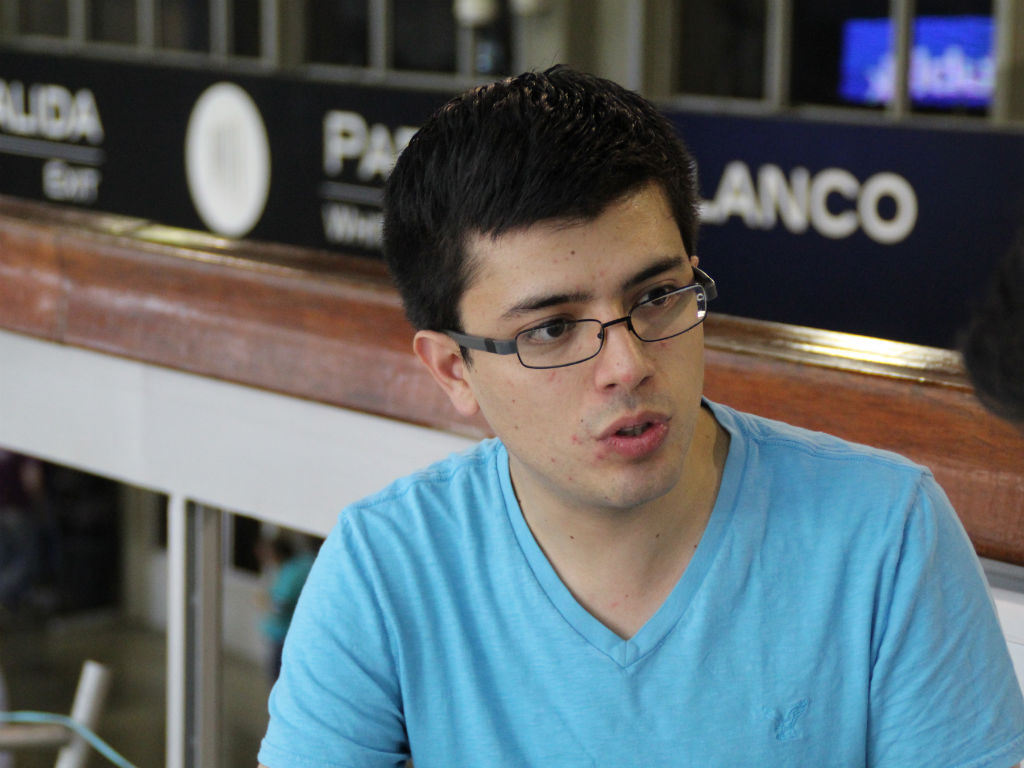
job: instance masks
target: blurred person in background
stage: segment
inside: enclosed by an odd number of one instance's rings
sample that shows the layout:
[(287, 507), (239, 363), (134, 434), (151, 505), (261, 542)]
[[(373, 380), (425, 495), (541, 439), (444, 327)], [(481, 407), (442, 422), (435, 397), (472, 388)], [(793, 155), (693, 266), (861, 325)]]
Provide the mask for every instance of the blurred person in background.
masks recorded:
[(44, 492), (42, 464), (38, 461), (0, 448), (0, 621), (4, 612), (15, 613), (25, 604), (33, 586), (39, 565), (39, 518), (40, 502)]
[(984, 301), (975, 312), (962, 347), (965, 364), (980, 401), (992, 412), (1024, 429), (1024, 231), (996, 269)]
[(268, 602), (261, 624), (261, 628), (270, 645), (268, 671), (271, 681), (276, 680), (279, 674), (283, 644), (299, 597), (315, 558), (315, 551), (307, 537), (293, 537), (284, 532), (278, 532), (271, 537), (261, 540), (257, 546), (262, 569), (269, 578)]
[[(22, 607), (32, 587), (37, 568), (38, 552), (35, 517), (35, 511), (43, 491), (42, 465), (38, 461), (0, 448), (0, 630), (4, 629), (6, 613), (12, 615)], [(8, 709), (7, 691), (2, 666), (0, 666), (0, 713)], [(13, 755), (8, 752), (0, 752), (0, 768), (13, 768)]]

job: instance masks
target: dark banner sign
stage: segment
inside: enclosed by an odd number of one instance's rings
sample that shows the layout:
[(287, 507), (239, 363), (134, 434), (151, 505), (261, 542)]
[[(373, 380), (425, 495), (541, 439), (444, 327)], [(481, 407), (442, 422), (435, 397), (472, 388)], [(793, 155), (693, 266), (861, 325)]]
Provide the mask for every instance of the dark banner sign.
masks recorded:
[[(0, 193), (130, 215), (232, 237), (244, 237), (377, 256), (381, 237), (380, 189), (395, 158), (424, 118), (452, 94), (446, 93), (30, 53), (0, 48)], [(719, 283), (717, 311), (939, 346), (950, 346), (976, 296), (1024, 217), (1024, 134), (916, 129), (668, 111), (699, 162), (704, 221), (699, 250), (703, 264)]]
[(0, 48), (0, 192), (147, 218), (171, 225), (204, 230), (231, 237), (247, 237), (370, 255), (380, 254), (380, 187), (395, 158), (420, 123), (451, 94), (328, 83), (294, 79), (22, 53)]
[(671, 117), (698, 160), (703, 203), (703, 225), (698, 249), (704, 266), (722, 286), (715, 310), (770, 320), (945, 347), (953, 346), (993, 269), (1024, 224), (1024, 133), (841, 124), (801, 120), (672, 113)]

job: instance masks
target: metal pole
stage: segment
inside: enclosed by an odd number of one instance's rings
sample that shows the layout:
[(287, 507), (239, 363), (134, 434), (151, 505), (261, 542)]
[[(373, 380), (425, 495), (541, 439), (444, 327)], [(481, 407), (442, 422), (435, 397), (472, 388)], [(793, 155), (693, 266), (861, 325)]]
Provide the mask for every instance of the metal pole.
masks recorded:
[(476, 68), (476, 45), (477, 33), (475, 28), (467, 25), (456, 24), (456, 73), (465, 76), (471, 76), (475, 74)]
[(1019, 0), (994, 0), (995, 32), (996, 36), (995, 47), (995, 76), (993, 100), (989, 116), (993, 123), (1004, 124), (1012, 120), (1014, 109), (1014, 80), (1013, 75), (1016, 44), (1020, 34), (1014, 26), (1016, 5)]
[(306, 3), (287, 3), (280, 0), (260, 0), (260, 56), (263, 63), (276, 68), (300, 66), (307, 61)]
[(85, 0), (68, 0), (68, 37), (70, 41), (79, 44), (85, 44), (87, 36), (87, 17), (86, 4)]
[(890, 0), (890, 18), (894, 39), (894, 72), (893, 95), (887, 109), (889, 116), (895, 118), (902, 118), (910, 113), (909, 77), (913, 39), (913, 22), (915, 14), (915, 0)]
[(232, 20), (232, 5), (231, 0), (211, 0), (210, 7), (210, 53), (215, 56), (227, 58), (233, 49)]
[(370, 0), (368, 26), (368, 64), (371, 69), (383, 72), (391, 66), (392, 60), (392, 36), (391, 32), (392, 4), (390, 0)]
[(136, 7), (136, 46), (143, 51), (152, 51), (156, 46), (157, 37), (155, 0), (137, 0)]
[[(109, 689), (112, 675), (109, 667), (92, 660), (84, 661), (70, 716), (72, 720), (90, 730), (95, 730)], [(82, 735), (76, 733), (71, 739), (70, 743), (60, 749), (54, 768), (82, 768), (88, 764), (91, 746)]]
[(272, 66), (279, 66), (281, 59), (281, 40), (279, 18), (281, 10), (277, 0), (260, 0), (260, 56), (263, 62)]
[(186, 647), (187, 625), (186, 615), (187, 595), (187, 534), (186, 503), (184, 497), (179, 494), (172, 494), (168, 500), (167, 563), (167, 598), (168, 602), (166, 706), (166, 768), (184, 768), (186, 749), (186, 702), (187, 698), (186, 667)]
[(168, 534), (167, 725), (166, 768), (192, 768), (221, 764), (222, 674), (221, 652), (222, 621), (221, 534), (222, 516), (219, 510), (189, 503), (180, 494), (172, 494), (168, 504)]
[(645, 49), (644, 42), (645, 34), (645, 2), (634, 2), (625, 4), (627, 13), (626, 22), (626, 80), (624, 85), (631, 90), (640, 91), (644, 90), (645, 64), (644, 57)]
[(764, 98), (774, 109), (782, 109), (788, 106), (790, 101), (791, 54), (792, 33), (792, 0), (766, 0), (766, 15), (764, 70)]
[(221, 761), (222, 679), (221, 649), (222, 621), (221, 535), (222, 515), (220, 510), (196, 504), (187, 510), (187, 533), (189, 549), (187, 561), (187, 579), (186, 688), (187, 692), (186, 721), (187, 764), (194, 767), (219, 765)]

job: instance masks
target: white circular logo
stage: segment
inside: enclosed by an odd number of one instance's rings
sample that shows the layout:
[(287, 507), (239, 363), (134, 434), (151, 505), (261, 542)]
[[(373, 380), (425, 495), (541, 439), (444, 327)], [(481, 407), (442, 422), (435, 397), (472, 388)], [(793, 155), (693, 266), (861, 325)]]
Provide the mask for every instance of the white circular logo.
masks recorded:
[(257, 106), (244, 89), (232, 83), (222, 82), (211, 86), (201, 94), (190, 115), (185, 140), (185, 161), (188, 186), (192, 200), (201, 219), (211, 231), (225, 236), (238, 237), (246, 235), (258, 222), (265, 208), (270, 188), (270, 153), (266, 130)]

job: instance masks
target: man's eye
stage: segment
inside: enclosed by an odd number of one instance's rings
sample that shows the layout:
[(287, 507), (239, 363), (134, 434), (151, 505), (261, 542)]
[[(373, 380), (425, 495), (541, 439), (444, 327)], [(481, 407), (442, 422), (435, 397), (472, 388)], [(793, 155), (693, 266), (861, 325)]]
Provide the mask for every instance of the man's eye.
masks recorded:
[(555, 320), (521, 332), (518, 336), (519, 341), (534, 344), (551, 344), (565, 339), (571, 332), (576, 325), (575, 321)]
[(672, 285), (663, 285), (652, 289), (643, 294), (640, 298), (637, 304), (658, 305), (663, 304), (665, 296), (679, 289)]

